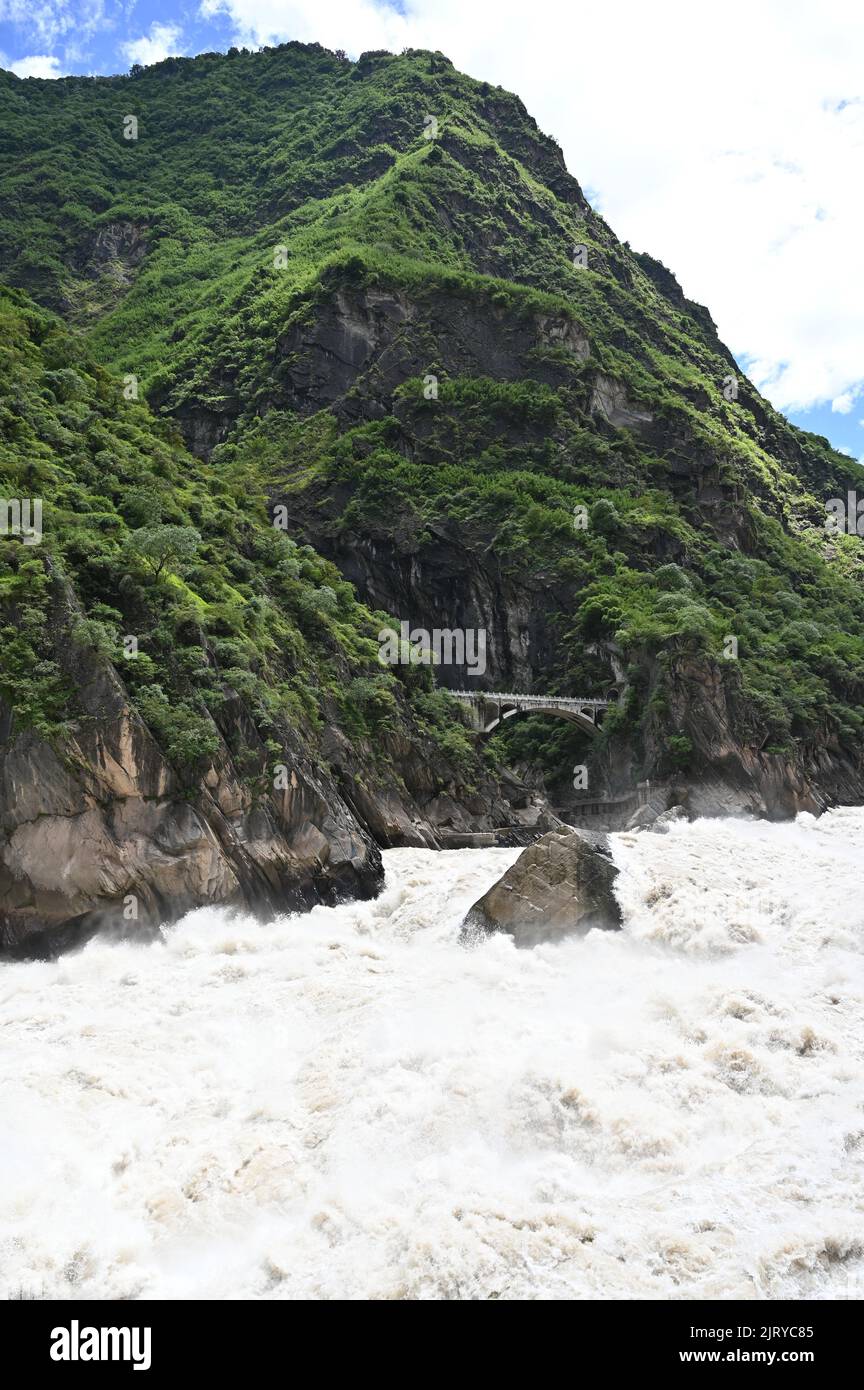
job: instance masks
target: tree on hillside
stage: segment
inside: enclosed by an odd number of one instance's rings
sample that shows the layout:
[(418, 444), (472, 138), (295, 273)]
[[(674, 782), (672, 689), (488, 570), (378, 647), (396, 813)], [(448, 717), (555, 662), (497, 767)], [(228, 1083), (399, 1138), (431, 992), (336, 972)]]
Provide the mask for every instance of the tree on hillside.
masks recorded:
[(201, 542), (201, 535), (194, 527), (171, 525), (157, 525), (135, 529), (129, 536), (126, 543), (127, 553), (145, 564), (157, 578), (166, 567), (176, 569), (183, 567), (193, 559)]

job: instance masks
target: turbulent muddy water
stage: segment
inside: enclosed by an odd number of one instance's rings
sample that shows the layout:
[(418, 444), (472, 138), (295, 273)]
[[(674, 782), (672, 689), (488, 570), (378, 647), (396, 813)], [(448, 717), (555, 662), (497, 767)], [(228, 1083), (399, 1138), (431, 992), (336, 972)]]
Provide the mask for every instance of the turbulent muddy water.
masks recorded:
[(95, 943), (57, 963), (11, 964), (0, 969), (2, 1100), (0, 1294), (5, 1297), (166, 1298), (854, 1298), (864, 1296), (864, 810), (844, 810), (785, 826), (704, 821), (659, 834), (613, 836), (626, 928), (522, 952), (501, 935), (468, 950), (457, 941), (462, 914), (518, 851), (390, 851), (380, 899), (261, 924), (217, 910), (196, 911), (149, 947)]

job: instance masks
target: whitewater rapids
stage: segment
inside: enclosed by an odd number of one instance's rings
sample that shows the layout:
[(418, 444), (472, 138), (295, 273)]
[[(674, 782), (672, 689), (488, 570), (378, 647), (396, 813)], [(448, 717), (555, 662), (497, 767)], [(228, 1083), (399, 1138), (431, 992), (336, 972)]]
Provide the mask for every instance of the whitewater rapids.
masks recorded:
[(857, 1298), (864, 1296), (864, 810), (854, 808), (781, 826), (710, 820), (674, 825), (668, 835), (613, 835), (625, 929), (522, 951), (500, 934), (468, 950), (457, 939), (463, 913), (518, 855), (513, 850), (389, 851), (385, 891), (376, 901), (315, 910), (265, 925), (221, 910), (194, 911), (153, 945), (92, 944), (54, 963), (14, 963), (0, 967), (0, 1218), (0, 1295), (6, 1298), (318, 1299)]

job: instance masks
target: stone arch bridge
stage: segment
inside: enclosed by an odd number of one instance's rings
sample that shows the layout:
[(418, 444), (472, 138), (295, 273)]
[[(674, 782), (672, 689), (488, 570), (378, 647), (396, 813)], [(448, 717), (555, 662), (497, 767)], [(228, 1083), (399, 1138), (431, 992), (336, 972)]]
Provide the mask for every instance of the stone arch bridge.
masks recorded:
[(598, 733), (606, 709), (617, 702), (618, 692), (614, 691), (608, 698), (587, 698), (529, 695), (513, 693), (477, 692), (451, 689), (450, 694), (468, 707), (470, 723), (475, 732), (483, 736), (490, 734), (502, 725), (505, 720), (521, 713), (545, 714), (569, 720), (594, 735)]

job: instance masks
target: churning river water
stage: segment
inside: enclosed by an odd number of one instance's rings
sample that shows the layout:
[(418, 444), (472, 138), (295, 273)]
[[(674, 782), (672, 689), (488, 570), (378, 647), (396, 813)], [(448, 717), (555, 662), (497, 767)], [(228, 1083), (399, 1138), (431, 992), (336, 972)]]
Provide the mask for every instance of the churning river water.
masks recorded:
[(385, 891), (376, 901), (314, 910), (265, 925), (221, 910), (197, 910), (146, 947), (96, 942), (54, 963), (14, 963), (0, 968), (2, 1144), (0, 1148), (0, 1293), (3, 1297), (356, 1299), (861, 1298), (864, 1289), (864, 809), (843, 810), (783, 825), (705, 820), (655, 834), (613, 835), (625, 929), (522, 951), (500, 934), (469, 950), (458, 941), (463, 913), (518, 855), (513, 850), (389, 851)]

